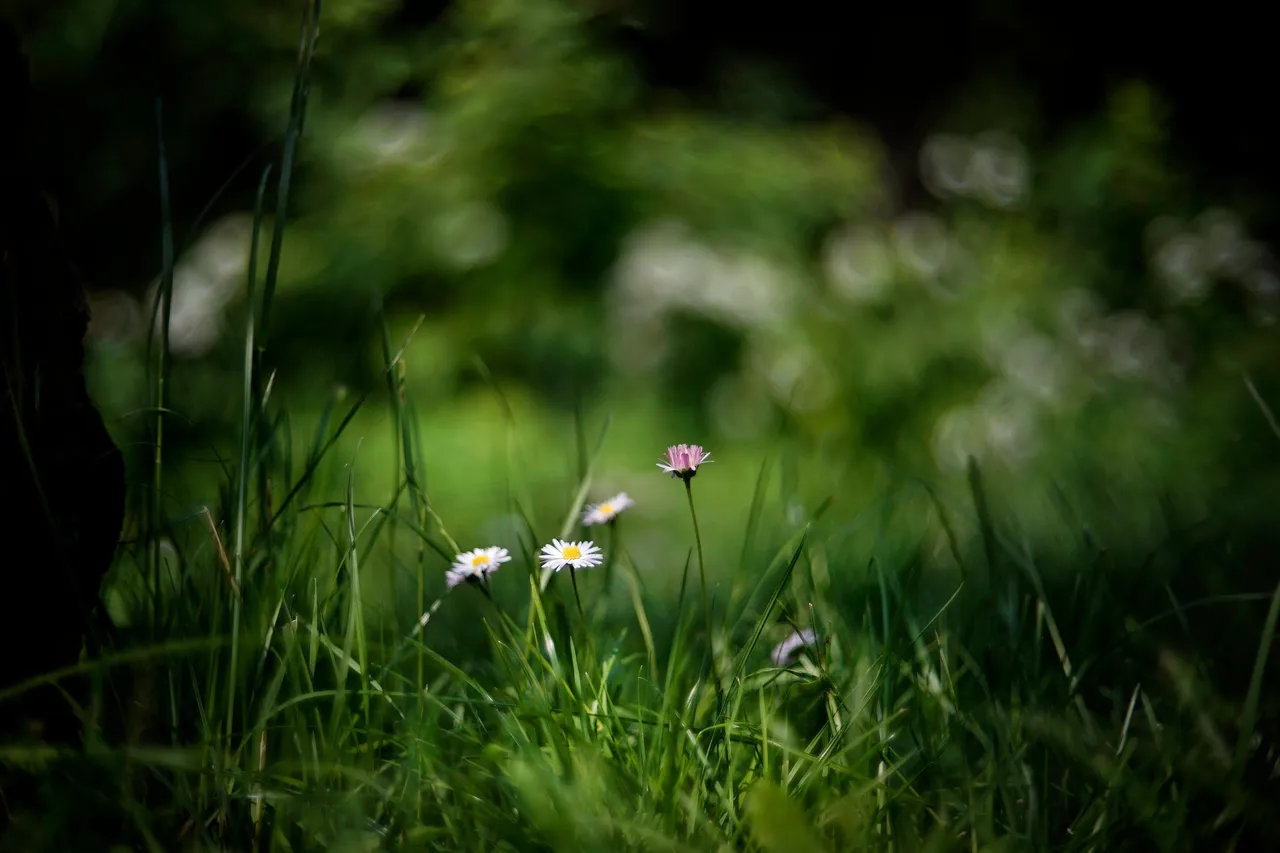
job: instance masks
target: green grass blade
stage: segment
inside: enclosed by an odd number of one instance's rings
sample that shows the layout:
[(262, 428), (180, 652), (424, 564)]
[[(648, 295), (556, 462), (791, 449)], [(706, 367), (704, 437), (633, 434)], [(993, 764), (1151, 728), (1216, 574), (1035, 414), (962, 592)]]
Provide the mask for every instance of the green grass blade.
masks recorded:
[(1277, 629), (1277, 623), (1280, 619), (1280, 584), (1272, 597), (1264, 624), (1240, 721), (1240, 728), (1233, 762), (1234, 770), (1237, 776), (1243, 773), (1249, 749), (1253, 739), (1257, 720), (1262, 688), (1267, 662)]

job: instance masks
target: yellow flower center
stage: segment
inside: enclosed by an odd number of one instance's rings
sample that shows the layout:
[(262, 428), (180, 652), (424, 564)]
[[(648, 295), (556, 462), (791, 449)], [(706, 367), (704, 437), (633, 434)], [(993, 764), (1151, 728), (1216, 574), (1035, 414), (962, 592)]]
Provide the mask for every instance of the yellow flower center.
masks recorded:
[(602, 515), (611, 515), (614, 513), (614, 509), (611, 504), (605, 503), (598, 508), (598, 512)]
[(488, 565), (491, 559), (486, 555), (475, 555), (471, 561), (471, 565), (476, 568)]
[(577, 560), (581, 558), (582, 554), (579, 548), (573, 545), (568, 545), (562, 551), (562, 558), (566, 560)]

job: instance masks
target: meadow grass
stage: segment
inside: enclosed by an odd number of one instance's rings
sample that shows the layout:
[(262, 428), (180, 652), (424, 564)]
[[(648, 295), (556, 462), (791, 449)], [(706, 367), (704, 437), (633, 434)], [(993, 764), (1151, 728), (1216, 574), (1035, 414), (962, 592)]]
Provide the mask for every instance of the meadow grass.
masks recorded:
[[(1280, 587), (1250, 588), (1234, 567), (1253, 565), (1237, 530), (1170, 523), (1170, 542), (1141, 560), (1075, 526), (1073, 548), (1039, 555), (973, 463), (962, 495), (923, 490), (946, 551), (892, 539), (884, 506), (857, 513), (837, 501), (821, 501), (788, 522), (771, 458), (739, 506), (699, 505), (697, 487), (717, 469), (669, 485), (672, 503), (689, 502), (690, 524), (663, 531), (687, 550), (681, 566), (658, 566), (626, 544), (627, 515), (596, 533), (606, 564), (584, 573), (542, 571), (535, 554), (551, 538), (577, 539), (608, 427), (578, 418), (576, 484), (559, 525), (540, 524), (514, 474), (501, 509), (524, 521), (510, 542), (455, 542), (428, 487), (430, 455), (406, 381), (405, 346), (383, 325), (385, 399), (331, 400), (313, 433), (301, 435), (277, 402), (267, 340), (295, 150), (302, 134), (318, 4), (304, 27), (297, 84), (280, 167), (261, 174), (249, 271), (238, 454), (215, 501), (191, 523), (164, 506), (166, 389), (172, 380), (165, 334), (157, 343), (142, 535), (121, 549), (120, 563), (136, 571), (128, 619), (100, 654), (37, 681), (0, 690), (2, 702), (44, 683), (88, 682), (83, 748), (18, 741), (0, 746), (4, 772), (36, 775), (44, 800), (12, 815), (3, 850), (215, 850), (704, 851), (1262, 849), (1279, 841), (1274, 643)], [(365, 406), (387, 405), (395, 435), (394, 494), (377, 505), (359, 499), (360, 456), (335, 457), (356, 414)], [(709, 589), (695, 513), (743, 517), (741, 545)], [(515, 555), (489, 583), (444, 587), (444, 571), (460, 550), (494, 544)], [(371, 566), (389, 571), (403, 594), (388, 611), (362, 598)], [(166, 318), (175, 250), (166, 215), (164, 268), (156, 313)], [(683, 579), (674, 598), (653, 593), (645, 578), (674, 571)], [(772, 653), (782, 639), (810, 631), (785, 659)], [(275, 219), (264, 253), (262, 236), (274, 181)], [(869, 542), (847, 535), (853, 525), (878, 531)]]
[[(457, 550), (426, 489), (408, 400), (394, 406), (405, 443), (397, 498), (377, 507), (355, 502), (358, 463), (335, 461), (345, 473), (344, 500), (311, 503), (306, 473), (323, 467), (323, 449), (344, 421), (315, 436), (294, 479), (276, 467), (253, 500), (256, 461), (224, 489), (228, 500), (163, 551), (160, 585), (133, 601), (136, 618), (103, 655), (51, 678), (94, 676), (83, 749), (14, 742), (0, 752), (9, 769), (35, 772), (46, 787), (42, 808), (15, 817), (2, 848), (19, 850), (216, 850), (561, 850), (1264, 849), (1276, 836), (1274, 641), (1280, 593), (1218, 593), (1183, 601), (1187, 578), (1227, 554), (1210, 538), (1186, 570), (1119, 564), (1083, 534), (1078, 552), (1041, 562), (1018, 540), (1014, 517), (986, 498), (976, 465), (968, 507), (937, 506), (951, 529), (978, 528), (974, 541), (955, 537), (951, 572), (898, 548), (848, 549), (839, 503), (814, 507), (791, 536), (767, 517), (782, 513), (766, 469), (747, 507), (715, 508), (748, 515), (731, 590), (717, 597), (709, 638), (691, 526), (669, 533), (690, 540), (675, 605), (646, 590), (646, 557), (625, 547), (626, 514), (601, 536), (610, 565), (582, 573), (584, 609), (568, 575), (541, 573), (533, 552), (551, 536), (575, 536), (592, 465), (559, 529), (526, 528), (492, 582), (444, 589), (443, 572)], [(399, 560), (417, 600), (388, 614), (362, 604), (360, 571), (381, 560)], [(629, 610), (595, 608), (604, 571), (613, 571)], [(803, 628), (814, 632), (789, 660), (770, 659), (775, 643)], [(262, 430), (245, 455), (262, 460), (282, 433)], [(148, 567), (154, 548), (142, 542), (122, 557)], [(1247, 679), (1232, 670), (1248, 647)], [(676, 480), (670, 500), (686, 498)]]

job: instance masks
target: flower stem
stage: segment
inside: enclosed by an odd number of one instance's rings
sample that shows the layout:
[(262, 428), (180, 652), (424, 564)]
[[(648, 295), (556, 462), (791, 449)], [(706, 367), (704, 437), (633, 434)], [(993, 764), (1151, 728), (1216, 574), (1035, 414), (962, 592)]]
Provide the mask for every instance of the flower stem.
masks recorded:
[(708, 642), (712, 661), (712, 679), (719, 694), (719, 681), (715, 672), (712, 612), (711, 602), (708, 592), (700, 531), (691, 489), (691, 477), (685, 477), (684, 481), (695, 537), (702, 597), (704, 606), (704, 612)]
[(616, 519), (609, 522), (609, 545), (605, 560), (603, 571), (602, 588), (593, 608), (595, 618), (599, 619), (607, 608), (609, 594), (611, 587), (618, 546), (619, 538)]
[(506, 614), (493, 596), (486, 579), (478, 585), (480, 590), (492, 607), (497, 615), (499, 623), (502, 627), (513, 650), (518, 647), (516, 640), (511, 628), (512, 620)]
[(576, 578), (576, 570), (570, 565), (569, 570), (577, 607), (583, 627), (584, 631), (586, 630), (587, 622), (582, 605)]
[(590, 661), (589, 667), (594, 667), (594, 662), (596, 658), (595, 647), (595, 638), (592, 632), (583, 608), (576, 577), (577, 571), (571, 565), (569, 570), (579, 616), (582, 633), (586, 641), (583, 651), (587, 655), (586, 660)]

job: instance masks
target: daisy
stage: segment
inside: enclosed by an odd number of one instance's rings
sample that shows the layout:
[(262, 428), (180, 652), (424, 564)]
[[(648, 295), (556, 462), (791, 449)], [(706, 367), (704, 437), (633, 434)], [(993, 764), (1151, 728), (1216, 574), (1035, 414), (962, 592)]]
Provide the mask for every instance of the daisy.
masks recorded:
[(703, 448), (698, 445), (677, 444), (668, 448), (665, 455), (665, 461), (657, 464), (663, 471), (671, 474), (673, 478), (679, 477), (688, 480), (695, 475), (700, 465), (711, 462), (709, 453), (704, 452)]
[(447, 585), (451, 588), (468, 581), (484, 581), (499, 568), (500, 564), (512, 560), (507, 549), (495, 546), (470, 551), (458, 554), (446, 575)]
[(589, 568), (599, 565), (603, 560), (602, 552), (592, 541), (570, 542), (553, 539), (551, 544), (543, 547), (539, 556), (544, 568), (558, 571), (567, 565), (575, 569)]
[(634, 501), (624, 492), (588, 509), (582, 523), (589, 526), (609, 522), (616, 518), (621, 512), (634, 505)]
[(796, 655), (803, 647), (811, 645), (816, 641), (816, 635), (813, 629), (810, 628), (794, 632), (775, 647), (771, 654), (771, 659), (775, 666), (781, 667), (789, 665)]

